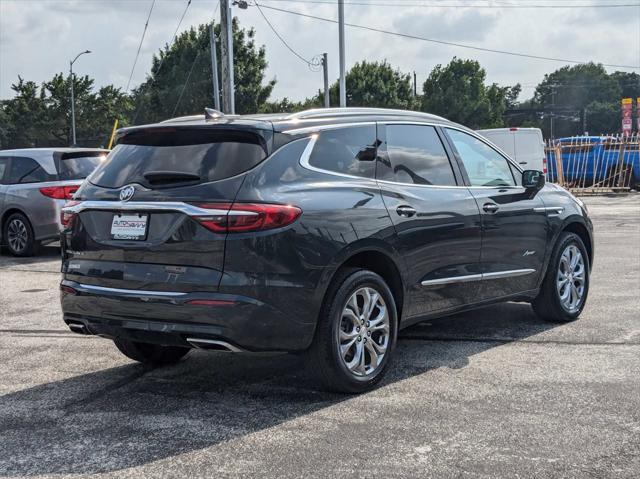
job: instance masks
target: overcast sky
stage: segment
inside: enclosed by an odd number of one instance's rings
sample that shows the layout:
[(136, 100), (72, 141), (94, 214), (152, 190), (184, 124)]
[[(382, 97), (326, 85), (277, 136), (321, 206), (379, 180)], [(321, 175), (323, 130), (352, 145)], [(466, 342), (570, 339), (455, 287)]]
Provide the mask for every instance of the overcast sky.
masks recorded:
[[(640, 6), (624, 8), (582, 8), (588, 4), (640, 4), (639, 0), (365, 0), (346, 0), (345, 14), (347, 22), (440, 40), (543, 56), (635, 66), (640, 65)], [(67, 71), (69, 59), (86, 48), (94, 52), (79, 59), (74, 68), (77, 74), (89, 74), (99, 86), (109, 83), (125, 89), (152, 0), (0, 0), (0, 98), (12, 97), (11, 85), (20, 77), (38, 82), (50, 79), (56, 72)], [(386, 60), (407, 73), (416, 70), (420, 86), (434, 65), (448, 63), (453, 56), (478, 60), (486, 70), (489, 81), (509, 85), (519, 82), (523, 85), (523, 98), (530, 97), (534, 87), (544, 76), (564, 64), (477, 51), (393, 36), (346, 27), (346, 68), (360, 60)], [(272, 99), (287, 97), (297, 100), (310, 96), (322, 86), (322, 74), (311, 70), (284, 47), (254, 6), (246, 10), (234, 9), (243, 27), (255, 27), (257, 43), (266, 45), (268, 63), (267, 77), (278, 79)], [(263, 8), (268, 19), (291, 46), (306, 58), (328, 51), (331, 80), (338, 77), (338, 25)], [(171, 38), (188, 0), (156, 0), (131, 86), (136, 86), (145, 79), (153, 54)], [(337, 19), (337, 6), (298, 0), (258, 0), (262, 4), (333, 19)], [(193, 0), (180, 29), (210, 21), (215, 12), (217, 0)], [(474, 8), (472, 5), (579, 5), (573, 8)], [(379, 4), (374, 6), (353, 5), (348, 2)], [(424, 7), (437, 3), (456, 7)], [(622, 70), (640, 72), (636, 69), (616, 68)]]

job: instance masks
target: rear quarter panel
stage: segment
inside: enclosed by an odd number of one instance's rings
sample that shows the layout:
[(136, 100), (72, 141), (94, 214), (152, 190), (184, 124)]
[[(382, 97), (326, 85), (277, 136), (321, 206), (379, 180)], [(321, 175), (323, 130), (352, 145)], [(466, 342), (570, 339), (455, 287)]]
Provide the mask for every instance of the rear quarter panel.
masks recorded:
[(342, 262), (359, 251), (381, 249), (398, 260), (397, 253), (389, 249), (388, 242), (395, 233), (375, 180), (344, 177), (308, 170), (299, 165), (299, 159), (307, 143), (307, 139), (300, 139), (286, 146), (248, 175), (236, 198), (236, 202), (269, 202), (295, 205), (303, 210), (301, 217), (289, 227), (250, 235), (229, 234), (226, 243), (224, 272), (219, 292), (249, 295), (267, 303), (277, 305), (287, 314), (303, 323), (316, 323), (321, 302), (333, 274)]

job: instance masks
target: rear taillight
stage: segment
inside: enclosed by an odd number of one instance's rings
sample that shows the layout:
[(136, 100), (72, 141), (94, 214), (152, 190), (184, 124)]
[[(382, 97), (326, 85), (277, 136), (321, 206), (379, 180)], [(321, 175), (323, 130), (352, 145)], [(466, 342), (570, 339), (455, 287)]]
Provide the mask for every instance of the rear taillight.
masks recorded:
[(260, 231), (284, 227), (296, 221), (303, 211), (299, 208), (291, 205), (248, 203), (208, 203), (204, 204), (194, 204), (199, 208), (219, 211), (212, 215), (200, 214), (193, 216), (198, 222), (211, 231), (219, 233), (239, 233)]
[(63, 228), (66, 229), (70, 228), (73, 224), (74, 221), (77, 214), (76, 212), (70, 211), (66, 208), (76, 205), (80, 203), (79, 201), (68, 201), (61, 210), (60, 215), (60, 222)]
[(79, 186), (77, 184), (72, 186), (55, 186), (45, 187), (39, 188), (39, 191), (45, 196), (56, 199), (65, 199), (69, 200), (72, 199), (74, 193), (78, 190)]
[(547, 174), (547, 161), (546, 157), (544, 158), (543, 159), (543, 173), (546, 174)]
[(77, 295), (77, 290), (69, 286), (65, 285), (60, 285), (60, 290), (63, 294), (72, 295)]

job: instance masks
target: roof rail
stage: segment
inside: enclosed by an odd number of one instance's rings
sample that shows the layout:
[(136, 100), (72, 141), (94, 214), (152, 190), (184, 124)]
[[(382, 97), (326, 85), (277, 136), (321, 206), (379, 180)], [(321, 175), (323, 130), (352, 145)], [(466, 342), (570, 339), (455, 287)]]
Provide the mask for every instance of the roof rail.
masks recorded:
[(289, 115), (287, 119), (317, 119), (340, 116), (357, 116), (374, 115), (422, 117), (432, 119), (445, 119), (436, 115), (415, 111), (395, 109), (360, 107), (349, 107), (345, 108), (319, 108), (306, 110)]

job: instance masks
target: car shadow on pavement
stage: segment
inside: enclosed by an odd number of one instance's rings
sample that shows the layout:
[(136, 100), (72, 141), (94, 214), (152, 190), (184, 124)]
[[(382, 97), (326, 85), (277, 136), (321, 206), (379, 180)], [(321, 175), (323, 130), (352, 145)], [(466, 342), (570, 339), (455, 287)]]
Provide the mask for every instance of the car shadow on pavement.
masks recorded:
[[(41, 385), (0, 397), (0, 476), (30, 476), (46, 474), (88, 474), (110, 472), (146, 464), (233, 440), (339, 404), (354, 397), (318, 391), (301, 366), (301, 358), (295, 355), (237, 355), (196, 351), (178, 365), (161, 369), (149, 369), (137, 364), (125, 365)], [(420, 376), (421, 384), (430, 381), (429, 373), (438, 368), (465, 368), (471, 357), (492, 348), (528, 338), (556, 326), (538, 319), (527, 304), (505, 303), (446, 318), (430, 320), (401, 332), (393, 363), (384, 382), (372, 395), (393, 395), (400, 382)], [(100, 340), (79, 338), (88, 342)]]
[(5, 266), (21, 266), (46, 262), (54, 260), (60, 262), (60, 247), (56, 244), (52, 245), (41, 246), (36, 255), (27, 257), (20, 257), (12, 256), (6, 246), (0, 246), (0, 267)]

